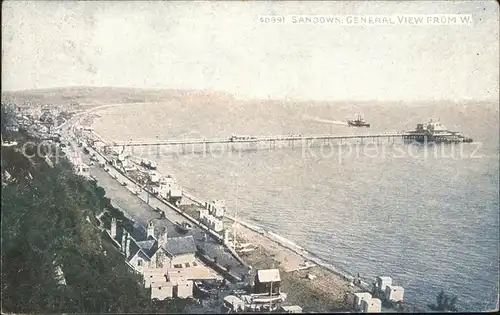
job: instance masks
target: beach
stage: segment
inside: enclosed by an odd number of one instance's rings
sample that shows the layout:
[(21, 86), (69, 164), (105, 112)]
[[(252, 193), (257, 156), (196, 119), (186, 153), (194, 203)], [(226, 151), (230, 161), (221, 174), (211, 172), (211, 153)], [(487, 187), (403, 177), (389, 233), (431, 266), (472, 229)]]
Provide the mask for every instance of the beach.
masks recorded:
[[(348, 281), (321, 266), (315, 266), (305, 270), (286, 272), (286, 270), (297, 268), (304, 262), (304, 258), (288, 249), (281, 246), (258, 233), (257, 233), (239, 224), (237, 231), (238, 235), (243, 243), (252, 243), (258, 247), (255, 251), (247, 253), (243, 255), (242, 259), (255, 269), (280, 268), (282, 282), (282, 288), (283, 292), (287, 293), (287, 303), (294, 305), (300, 305), (305, 311), (328, 312), (349, 311), (349, 308), (345, 305), (344, 300), (345, 295), (349, 292), (359, 292), (359, 288), (350, 286)], [(308, 273), (317, 277), (312, 280), (307, 278)]]
[[(321, 266), (315, 265), (305, 270), (289, 271), (300, 268), (306, 260), (312, 264), (307, 258), (273, 240), (267, 232), (256, 232), (261, 228), (252, 226), (247, 223), (234, 223), (234, 218), (225, 217), (224, 224), (231, 232), (235, 231), (238, 244), (253, 244), (255, 250), (241, 254), (242, 260), (254, 270), (264, 269), (279, 268), (282, 280), (282, 291), (287, 294), (286, 305), (300, 305), (304, 311), (327, 312), (349, 311), (349, 307), (345, 303), (345, 296), (350, 292), (361, 292), (360, 288), (352, 285), (350, 280)], [(200, 206), (185, 197), (180, 208), (193, 218), (198, 219)], [(82, 124), (86, 126), (91, 126), (94, 120), (98, 115), (93, 114), (83, 119)], [(307, 275), (313, 275), (314, 279), (309, 279)]]
[[(140, 157), (154, 160), (163, 174), (172, 174), (179, 184), (201, 200), (224, 199), (231, 215), (238, 209), (238, 218), (293, 240), (330, 265), (354, 275), (358, 273), (369, 283), (377, 276), (391, 276), (396, 284), (405, 287), (405, 305), (425, 307), (444, 288), (457, 295), (459, 307), (465, 310), (488, 309), (496, 299), (497, 255), (498, 233), (494, 233), (498, 223), (498, 189), (497, 135), (490, 133), (498, 124), (498, 110), (485, 105), (482, 111), (468, 104), (451, 104), (401, 107), (376, 105), (363, 108), (362, 112), (374, 125), (368, 130), (360, 130), (334, 124), (330, 125), (300, 119), (298, 106), (275, 104), (255, 107), (234, 103), (200, 104), (180, 101), (151, 104), (133, 104), (97, 112), (101, 117), (94, 123), (95, 131), (108, 141), (223, 137), (233, 135), (321, 134), (329, 131), (338, 134), (408, 130), (429, 117), (441, 117), (448, 128), (472, 136), (480, 142), (461, 146), (448, 146), (426, 150), (401, 145), (381, 144), (375, 147), (375, 154), (352, 148), (352, 154), (339, 160), (328, 148), (308, 151), (303, 149), (280, 149), (214, 154), (155, 154), (155, 150), (146, 150)], [(341, 104), (300, 107), (301, 114), (338, 122), (348, 113)], [(462, 287), (465, 282), (488, 292), (487, 303)], [(472, 246), (484, 235), (483, 231), (489, 231), (481, 246)], [(471, 114), (481, 125), (469, 124)], [(463, 256), (464, 248), (471, 254)], [(373, 145), (358, 148), (373, 149)], [(437, 252), (444, 255), (436, 260)], [(464, 224), (472, 221), (480, 224)]]
[[(352, 292), (363, 292), (360, 287), (352, 285), (350, 280), (322, 266), (314, 264), (310, 260), (296, 252), (300, 250), (299, 245), (296, 251), (280, 244), (280, 242), (272, 239), (271, 235), (275, 234), (269, 231), (259, 230), (260, 228), (241, 221), (235, 223), (234, 219), (226, 216), (224, 222), (225, 227), (230, 231), (230, 238), (234, 240), (234, 234), (238, 244), (243, 244), (256, 249), (251, 251), (239, 254), (242, 260), (254, 270), (279, 268), (282, 281), (282, 291), (287, 294), (286, 303), (292, 305), (300, 305), (304, 311), (327, 312), (351, 311), (344, 301), (346, 294)], [(185, 205), (180, 207), (191, 216), (197, 219), (200, 206), (184, 201)], [(313, 266), (303, 270), (292, 271), (304, 266), (305, 261)], [(309, 279), (307, 275), (312, 275), (315, 279)]]

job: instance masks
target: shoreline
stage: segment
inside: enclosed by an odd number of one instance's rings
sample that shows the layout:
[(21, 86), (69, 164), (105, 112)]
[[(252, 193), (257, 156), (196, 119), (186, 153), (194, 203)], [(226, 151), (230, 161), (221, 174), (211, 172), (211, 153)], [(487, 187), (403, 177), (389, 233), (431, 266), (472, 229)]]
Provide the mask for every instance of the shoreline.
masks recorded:
[[(233, 222), (239, 224), (245, 228), (266, 238), (270, 241), (278, 245), (284, 249), (292, 252), (297, 255), (301, 256), (304, 260), (308, 260), (314, 262), (318, 266), (322, 267), (347, 281), (352, 282), (355, 278), (355, 276), (346, 271), (341, 270), (332, 264), (324, 261), (320, 257), (297, 244), (293, 241), (279, 235), (270, 230), (266, 230), (262, 227), (255, 225), (249, 223), (240, 219), (224, 214), (224, 218)], [(203, 207), (203, 203), (191, 194), (183, 191), (183, 196)], [(366, 290), (371, 289), (369, 284), (361, 280), (361, 286), (357, 286), (361, 289)]]
[[(287, 303), (298, 304), (302, 306), (304, 311), (339, 312), (348, 312), (352, 309), (346, 305), (346, 294), (360, 292), (371, 292), (370, 285), (362, 281), (360, 286), (352, 284), (355, 277), (331, 264), (326, 262), (297, 244), (271, 231), (267, 231), (262, 228), (224, 214), (224, 219), (238, 224), (238, 237), (245, 243), (258, 244), (259, 249), (241, 256), (237, 254), (246, 264), (258, 269), (279, 268), (281, 272), (283, 284), (283, 291), (288, 294)], [(187, 192), (183, 189), (183, 197), (195, 203), (178, 207), (168, 204), (173, 209), (191, 220), (195, 220), (199, 226), (207, 228), (193, 214), (186, 211), (185, 207), (204, 208), (204, 202)], [(306, 270), (286, 271), (292, 269), (299, 269), (302, 263), (307, 261), (316, 264)], [(93, 126), (94, 120), (86, 120), (86, 125)], [(103, 141), (102, 137), (93, 131), (92, 134)], [(313, 274), (316, 278), (308, 279), (308, 274)], [(233, 248), (225, 244), (226, 248), (233, 252)], [(226, 229), (232, 227), (225, 224)]]
[[(351, 284), (354, 277), (339, 270), (334, 266), (323, 261), (318, 257), (291, 241), (286, 239), (271, 231), (266, 231), (262, 228), (224, 214), (224, 219), (238, 224), (238, 235), (244, 243), (257, 243), (260, 248), (252, 253), (244, 255), (233, 253), (245, 263), (255, 269), (279, 268), (283, 282), (283, 290), (290, 296), (286, 299), (289, 303), (302, 305), (304, 311), (341, 312), (352, 311), (346, 306), (345, 299), (346, 294), (368, 290)], [(204, 207), (204, 201), (188, 192), (183, 187), (183, 197), (195, 203), (195, 207)], [(92, 126), (96, 117), (95, 112), (91, 109), (81, 125)], [(190, 220), (195, 220), (199, 226), (205, 227), (193, 214), (187, 212), (182, 206), (178, 208), (183, 216), (188, 216)], [(314, 266), (305, 270), (287, 272), (287, 270), (299, 268), (304, 261), (314, 262)], [(101, 140), (106, 139), (92, 130), (92, 135)], [(310, 273), (317, 277), (312, 280), (307, 278)], [(224, 245), (230, 251), (235, 252), (230, 246)], [(177, 211), (176, 207), (167, 203), (172, 208)], [(127, 173), (123, 175), (132, 180)], [(229, 229), (231, 225), (223, 224)]]
[[(324, 262), (314, 257), (299, 246), (304, 252), (300, 253), (290, 246), (291, 242), (270, 231), (266, 232), (262, 229), (240, 220), (225, 216), (225, 220), (239, 223), (237, 235), (238, 243), (251, 243), (257, 245), (258, 249), (253, 252), (242, 255), (234, 251), (227, 243), (223, 245), (247, 266), (251, 266), (253, 270), (276, 268), (280, 269), (283, 284), (282, 288), (288, 295), (286, 303), (299, 304), (304, 311), (341, 312), (351, 311), (345, 302), (345, 296), (349, 293), (362, 291), (359, 287), (350, 285), (349, 277), (324, 266)], [(180, 214), (195, 221), (197, 225), (204, 226), (198, 219), (182, 207), (178, 208), (164, 201), (171, 208)], [(315, 260), (320, 262), (307, 270), (286, 271), (292, 269), (299, 269), (304, 261), (310, 261)], [(315, 279), (307, 279), (309, 273), (315, 274)], [(282, 241), (277, 238), (288, 241), (288, 246)], [(225, 227), (230, 230), (231, 225)], [(128, 175), (122, 174), (132, 180)]]

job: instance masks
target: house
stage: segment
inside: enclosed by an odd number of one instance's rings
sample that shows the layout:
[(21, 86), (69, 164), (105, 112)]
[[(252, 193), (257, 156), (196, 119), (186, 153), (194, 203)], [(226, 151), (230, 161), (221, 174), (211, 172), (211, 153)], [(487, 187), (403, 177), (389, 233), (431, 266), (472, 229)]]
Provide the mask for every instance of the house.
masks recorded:
[(195, 260), (196, 247), (193, 236), (189, 235), (184, 237), (177, 237), (169, 239), (167, 243), (164, 247), (164, 250), (168, 258), (169, 268), (182, 268), (182, 265), (192, 264)]
[(90, 178), (90, 168), (87, 164), (83, 163), (79, 163), (79, 164), (75, 166), (76, 170), (76, 174), (82, 176), (87, 177), (85, 178)]
[(64, 274), (60, 265), (55, 265), (55, 263), (54, 261), (53, 263), (55, 266), (54, 271), (55, 269), (55, 278), (59, 285), (67, 285), (66, 280)]
[(93, 142), (93, 147), (94, 147), (96, 151), (101, 152), (102, 152), (104, 147), (105, 147), (105, 143), (101, 141), (98, 140)]
[(153, 268), (162, 268), (164, 262), (161, 256), (162, 250), (166, 244), (168, 235), (166, 229), (161, 232), (156, 231), (152, 221), (149, 222), (146, 233), (138, 227), (133, 229), (132, 231), (127, 231), (117, 226), (116, 219), (112, 218), (110, 235), (115, 241), (126, 258), (126, 261), (135, 272), (142, 274), (144, 269)]
[(181, 205), (180, 204), (183, 196), (183, 193), (181, 187), (177, 185), (172, 185), (168, 192), (168, 201), (177, 206)]
[(216, 232), (220, 232), (223, 231), (224, 227), (223, 223), (223, 219), (221, 218), (216, 217), (208, 212), (211, 210), (205, 209), (201, 209), (199, 213), (200, 215), (200, 221), (204, 224), (210, 229)]
[(151, 290), (151, 298), (163, 299), (169, 297), (190, 297), (193, 293), (193, 280), (204, 279), (214, 279), (218, 277), (212, 270), (205, 266), (194, 256), (197, 251), (193, 236), (167, 238), (167, 231), (157, 232), (152, 221), (148, 222), (146, 234), (139, 228), (129, 232), (119, 227), (115, 218), (112, 218), (110, 231), (108, 233), (116, 245), (125, 256), (125, 261), (133, 271), (143, 276), (144, 287)]
[(392, 285), (392, 279), (391, 277), (383, 276), (378, 276), (376, 279), (376, 288), (382, 293), (384, 293), (387, 285)]
[(151, 299), (158, 299), (162, 300), (168, 298), (187, 298), (193, 296), (193, 281), (181, 281), (177, 282), (152, 283), (151, 288)]
[(281, 281), (280, 274), (278, 269), (267, 269), (263, 270), (258, 270), (256, 276), (255, 275), (254, 293), (258, 294), (279, 295), (280, 293), (280, 289)]
[(15, 181), (12, 179), (12, 175), (6, 170), (4, 170), (2, 176), (3, 174), (2, 179), (2, 186), (4, 186), (11, 182), (11, 181)]
[(385, 289), (385, 293), (384, 297), (387, 301), (396, 302), (403, 302), (404, 292), (404, 288), (401, 286), (387, 285)]
[(18, 132), (19, 130), (19, 124), (15, 123), (13, 123), (11, 124), (6, 126), (6, 130), (12, 132)]
[(174, 284), (170, 282), (166, 282), (164, 283), (153, 283), (151, 286), (151, 299), (156, 299), (163, 300), (167, 298), (171, 298), (174, 297)]
[(205, 205), (205, 209), (207, 209), (208, 210), (210, 215), (214, 216), (216, 218), (222, 218), (224, 217), (225, 209), (226, 209), (225, 202), (224, 200), (220, 200), (216, 199), (217, 200), (213, 200), (210, 202), (206, 202)]
[(151, 172), (150, 175), (150, 181), (156, 185), (152, 189), (154, 194), (157, 194), (158, 196), (167, 200), (178, 207), (180, 203), (183, 196), (182, 188), (176, 184), (174, 179), (170, 175), (164, 178), (155, 172)]
[(230, 312), (235, 313), (240, 312), (245, 310), (246, 306), (244, 301), (237, 297), (232, 295), (227, 295), (223, 300), (222, 313), (228, 313)]
[(42, 115), (42, 110), (41, 106), (37, 105), (31, 108), (30, 107), (29, 114), (33, 119), (38, 120), (39, 120)]

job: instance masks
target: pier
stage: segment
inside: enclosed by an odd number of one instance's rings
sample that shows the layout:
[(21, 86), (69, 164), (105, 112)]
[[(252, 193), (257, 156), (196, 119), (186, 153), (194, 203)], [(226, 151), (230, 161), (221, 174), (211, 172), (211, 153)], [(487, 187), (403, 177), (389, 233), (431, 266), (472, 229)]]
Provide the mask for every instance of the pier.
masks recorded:
[(400, 138), (412, 136), (423, 136), (426, 134), (394, 133), (384, 133), (380, 134), (348, 135), (325, 135), (303, 136), (269, 136), (233, 138), (196, 139), (161, 140), (141, 141), (116, 141), (107, 145), (112, 147), (135, 146), (151, 146), (162, 145), (169, 146), (193, 144), (216, 144), (239, 143), (250, 143), (267, 142), (269, 143), (281, 141), (296, 141), (298, 142), (320, 140), (335, 140), (358, 139), (381, 139), (379, 138), (389, 139)]
[(116, 141), (105, 144), (109, 149), (126, 148), (131, 149), (133, 153), (135, 148), (157, 147), (170, 148), (174, 151), (180, 150), (186, 152), (188, 146), (202, 152), (226, 148), (233, 149), (241, 149), (244, 147), (256, 149), (273, 148), (312, 146), (330, 143), (343, 144), (353, 140), (357, 143), (394, 143), (395, 140), (406, 140), (417, 139), (425, 136), (425, 133), (405, 133), (400, 133), (359, 134), (351, 135), (334, 135), (280, 136), (236, 137), (204, 139), (186, 139), (164, 140), (134, 141)]

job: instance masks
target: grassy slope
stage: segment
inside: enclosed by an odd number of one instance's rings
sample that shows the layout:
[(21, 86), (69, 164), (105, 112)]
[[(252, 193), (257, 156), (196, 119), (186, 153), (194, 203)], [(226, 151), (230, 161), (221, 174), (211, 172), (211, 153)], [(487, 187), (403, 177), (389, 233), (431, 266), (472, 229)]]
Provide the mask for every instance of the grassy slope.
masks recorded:
[[(185, 301), (163, 302), (151, 302), (147, 292), (139, 284), (139, 278), (130, 272), (124, 262), (123, 257), (97, 227), (94, 215), (102, 212), (104, 207), (109, 206), (109, 199), (104, 197), (104, 191), (95, 184), (75, 175), (66, 161), (51, 168), (41, 159), (36, 157), (28, 159), (11, 147), (3, 147), (1, 166), (14, 177), (17, 181), (2, 188), (1, 204), (2, 228), (2, 268), (1, 272), (2, 298), (2, 312), (41, 313), (70, 312), (114, 313), (125, 312), (180, 312)], [(68, 285), (58, 285), (53, 262), (61, 266)], [(34, 178), (29, 180), (28, 173)], [(91, 222), (86, 221), (87, 215)]]

